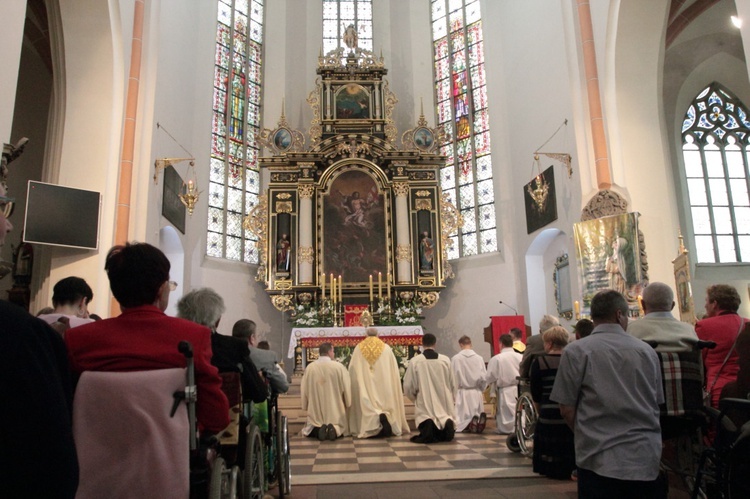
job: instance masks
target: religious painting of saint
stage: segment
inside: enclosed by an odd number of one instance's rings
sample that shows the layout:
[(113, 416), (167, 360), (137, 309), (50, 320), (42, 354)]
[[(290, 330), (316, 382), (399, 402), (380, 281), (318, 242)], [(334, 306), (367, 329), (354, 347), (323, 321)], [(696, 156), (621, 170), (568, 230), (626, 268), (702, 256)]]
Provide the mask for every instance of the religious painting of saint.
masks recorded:
[(273, 139), (274, 144), (276, 148), (280, 151), (284, 151), (290, 148), (292, 144), (292, 136), (289, 130), (283, 128), (279, 128), (275, 133)]
[(323, 197), (324, 219), (323, 242), (325, 272), (343, 276), (344, 282), (367, 282), (370, 276), (381, 272), (383, 276), (387, 276), (385, 213), (383, 196), (379, 191), (374, 179), (369, 174), (359, 170), (350, 170), (339, 175), (331, 184), (328, 194)]
[(638, 313), (638, 297), (642, 292), (645, 283), (642, 279), (640, 249), (638, 234), (637, 213), (628, 213), (581, 222), (574, 225), (574, 233), (577, 259), (581, 273), (581, 286), (583, 297), (583, 309), (587, 310), (594, 295), (599, 291), (606, 289), (613, 289), (623, 294), (627, 300), (634, 314)]
[(692, 294), (689, 268), (690, 264), (687, 252), (683, 252), (673, 262), (676, 288), (677, 292), (676, 300), (678, 304), (678, 308), (681, 321), (693, 324), (696, 322), (694, 302)]
[(433, 132), (426, 128), (422, 127), (417, 129), (414, 133), (414, 142), (417, 148), (421, 150), (429, 150), (433, 146), (434, 140)]
[(369, 94), (365, 88), (357, 84), (351, 83), (346, 85), (337, 92), (335, 99), (335, 117), (338, 119), (370, 119), (370, 98)]

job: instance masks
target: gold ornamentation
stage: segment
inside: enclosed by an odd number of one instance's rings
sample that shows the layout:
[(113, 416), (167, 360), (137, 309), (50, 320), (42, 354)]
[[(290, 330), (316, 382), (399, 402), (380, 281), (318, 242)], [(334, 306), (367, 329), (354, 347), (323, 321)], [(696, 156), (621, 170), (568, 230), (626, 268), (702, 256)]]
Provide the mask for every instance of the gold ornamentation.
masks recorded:
[(412, 300), (414, 296), (414, 292), (410, 291), (402, 291), (398, 294), (403, 302), (408, 303)]
[(539, 151), (537, 154), (548, 157), (552, 159), (556, 160), (564, 164), (567, 170), (569, 178), (571, 178), (573, 172), (571, 163), (572, 159), (571, 155), (567, 153), (548, 153)]
[(287, 193), (280, 193), (276, 195), (277, 199), (287, 199), (291, 198), (291, 194)]
[(420, 191), (416, 191), (416, 196), (419, 197), (426, 197), (430, 196), (431, 192), (432, 191), (424, 190), (418, 190)]
[(384, 350), (385, 344), (382, 340), (374, 336), (369, 336), (359, 343), (360, 352), (372, 369), (373, 365), (378, 359)]
[(276, 309), (282, 312), (288, 311), (294, 308), (292, 300), (292, 295), (281, 294), (272, 297), (272, 303)]
[(427, 309), (431, 308), (435, 306), (439, 299), (439, 294), (434, 291), (429, 292), (417, 292), (417, 298), (421, 303), (423, 308)]
[(396, 252), (396, 262), (406, 261), (410, 261), (412, 253), (411, 247), (412, 246), (408, 244), (404, 245), (398, 244)]
[(582, 211), (581, 216), (581, 221), (585, 221), (615, 215), (624, 214), (628, 212), (628, 203), (624, 198), (614, 191), (604, 189), (599, 191), (586, 205)]
[(454, 245), (449, 235), (456, 233), (459, 228), (463, 226), (463, 219), (460, 213), (452, 203), (448, 194), (444, 193), (441, 199), (441, 236), (443, 264), (443, 279), (447, 279), (455, 277), (452, 267), (448, 261), (448, 249)]
[(243, 227), (251, 234), (257, 238), (255, 245), (258, 251), (259, 265), (256, 276), (256, 281), (267, 282), (266, 278), (267, 260), (267, 252), (266, 248), (267, 242), (268, 214), (268, 197), (266, 194), (259, 196), (257, 205), (253, 207), (243, 221)]
[(373, 52), (359, 47), (355, 48), (348, 53), (343, 47), (339, 47), (326, 54), (318, 57), (318, 66), (319, 70), (341, 70), (345, 69), (351, 57), (354, 62), (354, 66), (365, 69), (385, 69), (384, 58), (375, 56)]
[(386, 139), (389, 143), (394, 144), (398, 131), (395, 125), (392, 117), (394, 108), (398, 101), (394, 94), (390, 90), (388, 81), (384, 79), (383, 81), (382, 90), (385, 106), (385, 112), (384, 116), (386, 125), (384, 130)]
[(392, 187), (394, 192), (397, 197), (403, 197), (407, 196), (409, 191), (409, 187), (408, 183), (404, 182), (393, 182)]
[[(538, 213), (544, 213), (549, 193), (549, 184), (546, 182), (542, 173), (539, 173), (527, 186), (527, 192), (534, 202), (534, 207)], [(532, 189), (532, 183), (534, 186)]]
[(293, 205), (291, 201), (277, 201), (275, 207), (276, 207), (275, 212), (276, 213), (291, 213), (292, 211), (292, 207)]
[(311, 91), (307, 99), (307, 103), (311, 106), (313, 113), (313, 119), (311, 120), (311, 124), (309, 132), (311, 146), (316, 145), (322, 136), (322, 131), (320, 111), (320, 99), (322, 91), (322, 87), (320, 77), (316, 81), (316, 85), (315, 89)]
[(313, 247), (309, 246), (305, 247), (301, 246), (298, 249), (298, 261), (301, 263), (307, 263), (312, 264), (314, 261), (314, 254)]
[(292, 281), (287, 279), (282, 279), (284, 280), (276, 280), (274, 284), (274, 289), (282, 291), (284, 291), (288, 290), (292, 288)]
[[(291, 128), (286, 121), (285, 112), (285, 105), (282, 99), (282, 106), (281, 115), (276, 128), (272, 130), (265, 128), (261, 130), (256, 134), (256, 138), (259, 143), (265, 147), (271, 149), (276, 155), (299, 151), (303, 149), (305, 140), (302, 132)], [(283, 134), (281, 140), (277, 140), (277, 134)]]
[(429, 199), (417, 199), (415, 202), (415, 208), (417, 211), (422, 210), (432, 211), (432, 201)]
[(315, 186), (311, 184), (302, 184), (298, 186), (298, 194), (300, 199), (311, 199), (315, 191)]
[(312, 294), (308, 292), (298, 293), (298, 299), (301, 304), (305, 305), (309, 304), (312, 300)]
[(374, 321), (372, 316), (368, 309), (365, 309), (360, 316), (360, 324), (364, 327), (366, 328), (372, 325)]

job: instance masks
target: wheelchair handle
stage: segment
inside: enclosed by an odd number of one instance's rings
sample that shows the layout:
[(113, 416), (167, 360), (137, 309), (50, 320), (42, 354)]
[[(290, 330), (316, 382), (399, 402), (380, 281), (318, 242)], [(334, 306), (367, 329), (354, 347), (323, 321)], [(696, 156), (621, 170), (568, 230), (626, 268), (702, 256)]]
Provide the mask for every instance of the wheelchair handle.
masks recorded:
[(699, 340), (695, 343), (695, 347), (700, 350), (701, 349), (713, 349), (717, 346), (716, 342), (712, 341), (709, 341)]
[(193, 349), (191, 343), (190, 343), (186, 341), (180, 341), (178, 345), (178, 351), (183, 354), (186, 358), (193, 358)]

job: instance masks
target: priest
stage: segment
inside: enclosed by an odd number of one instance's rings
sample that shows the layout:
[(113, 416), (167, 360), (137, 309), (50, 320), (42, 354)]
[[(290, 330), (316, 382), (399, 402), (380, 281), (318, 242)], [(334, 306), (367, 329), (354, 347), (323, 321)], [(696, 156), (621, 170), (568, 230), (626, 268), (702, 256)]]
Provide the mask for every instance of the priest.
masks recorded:
[(455, 432), (455, 419), (454, 410), (456, 387), (449, 357), (435, 352), (437, 339), (432, 333), (426, 333), (422, 339), (424, 351), (411, 360), (404, 377), (404, 394), (415, 403), (415, 421), (420, 433), (410, 438), (412, 442), (429, 444), (442, 441), (447, 442), (453, 439)]
[(399, 436), (410, 431), (405, 415), (403, 394), (397, 362), (390, 346), (379, 339), (375, 328), (368, 328), (366, 338), (355, 347), (348, 367), (351, 379), (352, 401), (349, 417), (350, 430), (353, 437), (360, 438)]
[(471, 338), (465, 335), (458, 340), (461, 351), (451, 358), (451, 363), (458, 389), (456, 400), (456, 431), (467, 431), (473, 433), (481, 433), (486, 423), (486, 415), (484, 411), (484, 403), (483, 392), (486, 386), (486, 368), (483, 358), (472, 349)]
[(319, 359), (306, 367), (301, 383), (301, 401), (302, 409), (308, 413), (306, 423), (302, 430), (302, 435), (321, 440), (334, 440), (338, 437), (349, 434), (347, 411), (351, 404), (351, 393), (350, 378), (346, 368), (341, 363), (334, 361), (334, 351), (331, 343), (325, 342), (318, 347)]

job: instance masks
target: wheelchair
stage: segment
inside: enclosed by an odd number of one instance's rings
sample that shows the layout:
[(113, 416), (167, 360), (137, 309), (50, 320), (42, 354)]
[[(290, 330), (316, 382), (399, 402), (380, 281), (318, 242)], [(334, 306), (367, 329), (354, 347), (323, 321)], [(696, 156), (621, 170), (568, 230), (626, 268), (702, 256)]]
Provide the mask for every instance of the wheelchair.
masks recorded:
[(506, 445), (508, 449), (515, 453), (520, 453), (527, 457), (531, 457), (533, 453), (533, 442), (536, 423), (538, 419), (538, 414), (530, 392), (530, 380), (526, 378), (517, 377), (518, 383), (518, 396), (515, 413), (515, 425), (514, 432), (508, 435), (506, 439)]
[[(712, 444), (701, 452), (691, 497), (695, 499), (701, 497), (724, 499), (745, 498), (750, 497), (750, 399), (727, 398), (719, 400), (719, 409), (705, 408), (716, 429), (716, 436)], [(745, 423), (738, 429), (730, 415), (739, 415)]]

